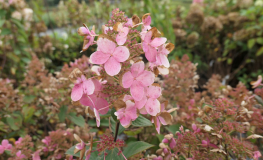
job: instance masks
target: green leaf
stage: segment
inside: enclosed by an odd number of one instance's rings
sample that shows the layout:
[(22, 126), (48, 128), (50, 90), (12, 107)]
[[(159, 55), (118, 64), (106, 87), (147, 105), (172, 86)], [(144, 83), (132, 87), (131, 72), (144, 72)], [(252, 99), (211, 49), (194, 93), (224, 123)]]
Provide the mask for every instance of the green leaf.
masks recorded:
[(139, 117), (134, 121), (132, 123), (133, 126), (140, 127), (152, 126), (152, 125), (151, 121), (141, 115), (139, 115)]
[(256, 39), (250, 39), (247, 44), (248, 48), (250, 49), (254, 46), (256, 41), (254, 40)]
[(259, 56), (263, 54), (263, 47), (262, 47), (257, 51), (256, 56)]
[(258, 39), (256, 40), (258, 44), (259, 44), (263, 45), (263, 38), (262, 37), (258, 37), (260, 38), (256, 38)]
[(179, 131), (179, 129), (181, 125), (182, 124), (176, 124), (174, 125), (170, 125), (169, 127), (165, 127), (168, 131), (174, 134), (178, 131)]
[(18, 114), (14, 114), (16, 113), (13, 114), (9, 117), (6, 118), (7, 123), (10, 127), (12, 130), (18, 130), (22, 124), (22, 117)]
[(29, 103), (33, 102), (36, 97), (37, 96), (30, 95), (28, 95), (24, 97), (23, 101), (27, 103)]
[[(115, 134), (115, 132), (116, 122), (111, 116), (110, 120), (111, 126), (111, 131), (112, 129), (114, 136)], [(121, 124), (119, 126), (118, 135), (122, 133), (125, 129)]]
[(129, 130), (125, 130), (124, 133), (129, 136), (134, 136), (142, 132), (143, 128), (141, 127), (142, 128), (137, 128)]
[(228, 65), (232, 64), (232, 59), (230, 58), (227, 59), (227, 64), (230, 64)]
[(2, 30), (0, 34), (2, 36), (11, 34), (11, 30), (7, 28), (6, 28), (2, 29)]
[(22, 113), (24, 114), (24, 118), (25, 122), (29, 122), (30, 118), (34, 115), (35, 111), (35, 109), (36, 108), (32, 107), (23, 106)]
[(125, 147), (123, 153), (126, 157), (127, 158), (133, 157), (132, 156), (137, 154), (154, 146), (154, 145), (141, 141), (137, 141), (139, 142), (134, 142), (127, 145), (127, 147)]
[(115, 122), (116, 120), (117, 122), (117, 117), (114, 113), (117, 111), (115, 110), (117, 109), (113, 108), (111, 110), (111, 115)]
[(3, 20), (0, 20), (0, 27), (2, 27), (5, 22), (4, 18)]
[(77, 125), (81, 127), (84, 127), (85, 125), (85, 118), (84, 120), (83, 116), (79, 115), (80, 116), (76, 116), (74, 112), (73, 114), (72, 111), (68, 116), (71, 121)]
[(60, 121), (60, 122), (64, 122), (66, 117), (67, 111), (67, 106), (62, 106), (59, 110), (58, 116)]

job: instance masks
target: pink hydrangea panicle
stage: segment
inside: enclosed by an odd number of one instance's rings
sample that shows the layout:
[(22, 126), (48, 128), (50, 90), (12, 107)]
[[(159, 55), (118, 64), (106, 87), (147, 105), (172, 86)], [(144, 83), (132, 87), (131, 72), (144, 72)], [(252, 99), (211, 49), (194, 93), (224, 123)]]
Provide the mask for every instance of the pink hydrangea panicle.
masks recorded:
[(122, 45), (126, 42), (128, 33), (129, 33), (129, 29), (128, 27), (124, 27), (122, 23), (116, 23), (115, 27), (114, 27), (115, 29), (118, 33), (116, 37), (116, 41), (118, 45)]
[(88, 79), (88, 81), (84, 75), (83, 75), (79, 78), (78, 78), (72, 90), (71, 94), (71, 98), (73, 101), (77, 101), (81, 99), (83, 95), (83, 94), (90, 95), (94, 93), (95, 87), (92, 81), (93, 80)]
[(252, 85), (252, 88), (257, 88), (258, 86), (263, 85), (262, 83), (261, 85), (262, 82), (262, 77), (263, 76), (259, 75), (257, 81), (253, 81), (249, 83)]
[(21, 136), (15, 143), (15, 145), (17, 145), (21, 143), (23, 139)]
[(38, 150), (32, 154), (32, 160), (41, 160), (39, 153), (40, 153), (40, 150)]
[(192, 124), (192, 128), (194, 131), (194, 133), (199, 133), (201, 131), (200, 128), (197, 127), (196, 124)]
[(86, 51), (90, 46), (94, 44), (94, 40), (95, 36), (98, 36), (95, 33), (95, 27), (94, 25), (92, 29), (91, 32), (85, 24), (84, 25), (83, 23), (84, 27), (80, 27), (78, 30), (78, 34), (81, 36), (84, 36), (84, 40), (83, 47), (81, 52)]
[(122, 108), (118, 110), (118, 111), (114, 113), (117, 117), (117, 119), (119, 119), (122, 126), (126, 128), (128, 128), (130, 125), (132, 120), (133, 121), (138, 118), (137, 111), (135, 105), (135, 103), (130, 100), (129, 100), (125, 102), (126, 106), (125, 108)]
[(145, 14), (142, 18), (143, 28), (142, 26), (142, 31), (146, 31), (151, 29), (151, 25), (150, 27), (151, 22), (151, 18), (150, 13)]
[(130, 90), (131, 94), (134, 99), (134, 100), (139, 101), (143, 98), (145, 93), (144, 88), (152, 84), (153, 84), (155, 76), (152, 72), (144, 70), (145, 66), (144, 62), (140, 61), (140, 62), (135, 63), (131, 66), (131, 70), (126, 72), (122, 77), (122, 86), (125, 88), (130, 88)]
[(261, 151), (254, 151), (253, 154), (253, 158), (257, 160), (260, 159), (258, 158), (262, 156), (260, 152)]
[(12, 149), (12, 145), (8, 143), (10, 142), (9, 141), (5, 139), (4, 139), (1, 144), (0, 147), (0, 154), (1, 154), (6, 150), (11, 150)]
[(128, 18), (128, 20), (124, 25), (124, 26), (131, 27), (133, 26), (133, 23), (132, 18)]
[(144, 37), (142, 45), (144, 53), (145, 52), (146, 59), (150, 62), (155, 62), (156, 60), (157, 53), (157, 49), (156, 48), (164, 44), (167, 40), (165, 37), (154, 37), (154, 32), (158, 32), (156, 28), (154, 27), (146, 33)]
[(218, 146), (212, 143), (211, 144), (209, 139), (206, 140), (202, 140), (202, 145), (203, 147), (207, 147), (220, 148)]
[(16, 154), (16, 159), (18, 160), (22, 160), (26, 158), (27, 157), (23, 154), (22, 153), (20, 149)]
[(121, 69), (121, 65), (120, 63), (125, 61), (129, 58), (130, 54), (129, 50), (127, 47), (123, 46), (119, 46), (117, 47), (115, 43), (112, 41), (106, 38), (99, 38), (97, 42), (98, 46), (98, 47), (97, 51), (93, 53), (90, 57), (90, 59), (91, 63), (96, 64), (104, 64), (104, 67), (107, 74), (111, 76), (117, 75), (120, 71)]

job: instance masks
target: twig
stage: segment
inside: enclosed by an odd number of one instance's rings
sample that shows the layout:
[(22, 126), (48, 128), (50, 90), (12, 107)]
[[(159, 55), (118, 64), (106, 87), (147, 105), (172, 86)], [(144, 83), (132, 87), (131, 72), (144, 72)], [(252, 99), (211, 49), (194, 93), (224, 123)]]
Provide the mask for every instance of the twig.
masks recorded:
[(114, 142), (116, 142), (119, 128), (120, 122), (118, 121), (116, 125), (115, 132)]

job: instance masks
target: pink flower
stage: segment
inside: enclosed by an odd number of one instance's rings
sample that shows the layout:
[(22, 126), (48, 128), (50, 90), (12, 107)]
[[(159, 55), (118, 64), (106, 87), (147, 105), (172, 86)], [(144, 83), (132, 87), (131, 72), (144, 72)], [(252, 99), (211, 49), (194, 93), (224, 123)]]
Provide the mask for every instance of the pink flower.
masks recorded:
[(15, 145), (17, 145), (21, 143), (23, 138), (21, 136), (15, 143)]
[(148, 61), (151, 62), (155, 62), (156, 60), (157, 53), (157, 49), (155, 49), (165, 43), (167, 39), (163, 37), (157, 37), (153, 39), (152, 40), (153, 34), (153, 30), (149, 30), (146, 34), (143, 40), (142, 47), (143, 45), (143, 50), (145, 53), (145, 55)]
[(130, 88), (130, 90), (131, 94), (134, 99), (134, 100), (139, 101), (143, 98), (144, 94), (144, 87), (146, 87), (150, 85), (154, 82), (155, 75), (152, 72), (144, 70), (145, 67), (144, 62), (140, 61), (140, 62), (135, 63), (131, 66), (131, 70), (125, 73), (122, 78), (122, 84), (124, 88)]
[(93, 94), (93, 93), (95, 89), (95, 87), (93, 83), (89, 78), (88, 81), (84, 75), (82, 75), (80, 79), (79, 77), (77, 81), (75, 84), (75, 85), (72, 90), (71, 94), (71, 98), (73, 101), (77, 101), (81, 99), (83, 95), (84, 94), (89, 95)]
[(101, 114), (105, 114), (107, 113), (109, 109), (109, 105), (107, 101), (107, 100), (103, 99), (107, 96), (102, 93), (101, 92), (103, 88), (103, 87), (100, 82), (96, 79), (92, 79), (92, 81), (94, 85), (95, 89), (94, 88), (94, 93), (90, 95), (86, 94), (80, 99), (80, 103), (83, 105), (88, 106), (92, 109), (96, 117), (97, 126), (99, 127), (100, 125), (100, 117), (99, 113)]
[(12, 145), (8, 143), (10, 142), (9, 141), (5, 139), (4, 139), (1, 144), (0, 147), (0, 154), (1, 154), (6, 150), (11, 150), (12, 149)]
[(253, 155), (254, 159), (257, 159), (262, 156), (260, 152), (259, 151), (255, 151), (254, 153), (253, 151)]
[(128, 18), (127, 24), (126, 22), (124, 25), (124, 26), (131, 27), (133, 26), (133, 23), (132, 18)]
[(159, 98), (161, 94), (161, 88), (160, 86), (152, 85), (150, 86), (145, 90), (147, 90), (146, 93), (147, 101), (145, 105), (145, 110), (146, 108), (147, 113), (153, 116), (156, 116), (161, 110), (161, 106), (159, 100), (156, 98)]
[(39, 153), (40, 153), (40, 150), (37, 151), (32, 154), (32, 159), (35, 160), (41, 160)]
[(252, 85), (252, 88), (255, 88), (263, 84), (261, 84), (262, 80), (262, 76), (260, 75), (259, 74), (257, 81), (253, 81), (249, 83)]
[(95, 33), (95, 29), (94, 25), (92, 29), (91, 32), (85, 24), (84, 27), (80, 27), (78, 30), (78, 34), (81, 36), (84, 36), (84, 40), (83, 47), (81, 52), (82, 52), (88, 49), (89, 47), (90, 46), (94, 44), (94, 39), (96, 35)]
[(193, 3), (198, 3), (203, 4), (203, 1), (205, 0), (193, 0), (192, 4)]
[(127, 128), (130, 126), (132, 120), (133, 121), (138, 117), (135, 105), (135, 103), (134, 103), (130, 100), (129, 100), (124, 103), (126, 103), (126, 107), (124, 108), (119, 109), (118, 111), (114, 113), (117, 117), (117, 119), (119, 119), (122, 126), (126, 128)]
[(104, 34), (107, 34), (107, 32), (113, 30), (113, 28), (112, 27), (108, 27), (104, 25), (102, 27)]
[(194, 133), (199, 133), (201, 130), (195, 125), (197, 124), (192, 124), (192, 128), (194, 131)]
[(118, 33), (116, 37), (116, 41), (118, 45), (122, 45), (126, 42), (128, 33), (129, 33), (129, 28), (127, 27), (123, 27), (122, 23), (118, 23), (117, 25), (117, 29)]
[(79, 150), (80, 150), (84, 149), (85, 145), (85, 144), (81, 139), (81, 142), (77, 144), (76, 144), (75, 148)]
[(165, 67), (169, 68), (170, 66), (167, 56), (170, 52), (166, 47), (167, 44), (164, 44), (160, 46), (159, 45), (156, 59), (159, 65), (163, 65)]
[(42, 142), (48, 146), (51, 144), (51, 138), (49, 137), (44, 137), (46, 138), (42, 139)]
[(25, 155), (21, 153), (21, 150), (19, 150), (16, 154), (17, 158), (20, 160), (25, 159), (27, 157)]
[(172, 147), (172, 149), (176, 146), (176, 142), (174, 138), (171, 138), (171, 141), (169, 145), (171, 149)]
[(120, 72), (121, 68), (121, 66), (120, 62), (122, 62), (126, 61), (129, 57), (130, 54), (128, 48), (124, 46), (119, 46), (117, 47), (115, 43), (112, 41), (106, 38), (99, 38), (98, 42), (97, 40), (98, 47), (97, 51), (93, 53), (90, 57), (90, 59), (91, 63), (96, 64), (104, 64), (105, 71), (106, 71), (108, 75), (112, 76), (116, 75)]
[(150, 14), (145, 14), (142, 19), (143, 27), (142, 31), (146, 31), (151, 29), (151, 25), (150, 27), (151, 22), (151, 18)]
[(209, 147), (218, 148), (218, 146), (212, 143), (211, 144), (209, 139), (206, 140), (202, 140), (202, 146), (205, 147)]

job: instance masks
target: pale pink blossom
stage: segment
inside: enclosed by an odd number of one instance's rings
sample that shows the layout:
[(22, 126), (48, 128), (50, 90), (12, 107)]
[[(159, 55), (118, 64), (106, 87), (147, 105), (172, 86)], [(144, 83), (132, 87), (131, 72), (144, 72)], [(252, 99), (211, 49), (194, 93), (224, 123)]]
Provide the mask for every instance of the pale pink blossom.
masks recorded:
[(98, 42), (97, 40), (98, 47), (97, 51), (93, 53), (90, 57), (90, 59), (91, 63), (96, 64), (104, 64), (104, 67), (107, 74), (111, 76), (117, 75), (120, 71), (121, 69), (121, 65), (120, 63), (125, 61), (129, 58), (130, 54), (128, 48), (124, 46), (119, 46), (117, 47), (115, 43), (112, 41), (106, 38), (99, 38)]
[(126, 72), (123, 76), (122, 79), (122, 84), (124, 88), (130, 88), (130, 90), (131, 94), (134, 99), (134, 100), (139, 101), (143, 98), (144, 94), (144, 87), (146, 87), (152, 84), (153, 84), (155, 76), (152, 72), (144, 70), (145, 67), (144, 62), (140, 61), (140, 62), (135, 63), (131, 66), (131, 70)]
[(113, 28), (112, 27), (108, 27), (104, 25), (102, 27), (104, 34), (107, 34), (107, 32), (113, 30)]
[(147, 97), (147, 101), (145, 105), (145, 110), (146, 108), (147, 113), (153, 116), (156, 116), (159, 112), (160, 114), (161, 109), (161, 105), (158, 99), (156, 98), (159, 98), (161, 94), (161, 88), (160, 86), (156, 86), (152, 85), (147, 88), (146, 87), (146, 92), (145, 96)]
[(261, 151), (257, 151), (253, 152), (253, 158), (256, 159), (257, 159), (262, 156), (260, 152)]
[(196, 124), (192, 124), (192, 128), (194, 131), (194, 133), (199, 133), (201, 131), (200, 128), (197, 127)]
[(128, 20), (124, 25), (124, 26), (131, 27), (133, 26), (133, 23), (132, 18), (128, 18)]
[(167, 50), (169, 49), (166, 49), (166, 44), (164, 44), (160, 46), (159, 45), (158, 50), (156, 60), (158, 63), (158, 65), (162, 65), (167, 68), (171, 67), (170, 66), (169, 59), (168, 61), (167, 55), (171, 52)]
[(152, 40), (153, 32), (154, 31), (150, 30), (145, 34), (145, 36), (143, 40), (142, 47), (143, 45), (143, 50), (145, 53), (145, 55), (148, 61), (151, 62), (155, 62), (156, 60), (157, 53), (157, 49), (156, 48), (164, 44), (167, 40), (165, 37), (157, 37), (153, 39)]
[(21, 143), (23, 139), (21, 136), (15, 143), (15, 145), (17, 145)]
[(193, 0), (192, 4), (193, 3), (196, 3), (203, 4), (203, 1), (205, 0)]
[(79, 78), (78, 78), (72, 90), (71, 94), (71, 98), (73, 101), (77, 101), (81, 99), (83, 95), (92, 95), (94, 93), (95, 87), (93, 82), (89, 78), (88, 81), (84, 75), (83, 75)]
[(11, 150), (12, 149), (12, 145), (8, 143), (10, 142), (9, 141), (5, 139), (4, 139), (1, 144), (0, 147), (0, 154), (1, 154), (6, 150)]
[(122, 126), (126, 128), (130, 126), (131, 122), (132, 121), (133, 121), (138, 117), (135, 105), (135, 103), (134, 103), (130, 100), (129, 100), (124, 103), (126, 103), (126, 107), (124, 108), (119, 109), (118, 111), (114, 113), (117, 117), (117, 119), (119, 119)]
[(117, 27), (117, 29), (118, 33), (116, 37), (116, 41), (118, 45), (122, 45), (126, 42), (128, 33), (129, 33), (129, 28), (127, 27), (125, 27), (121, 24), (123, 23), (119, 23)]
[(26, 156), (20, 152), (22, 151), (20, 149), (16, 154), (16, 159), (18, 160), (22, 160), (26, 158)]
[(257, 81), (253, 81), (249, 83), (252, 85), (252, 88), (255, 88), (263, 84), (261, 84), (262, 82), (262, 77), (263, 76), (259, 75)]
[(40, 150), (38, 150), (32, 154), (32, 159), (35, 160), (41, 160), (39, 153), (40, 153)]
[(84, 40), (83, 47), (81, 52), (85, 51), (86, 50), (92, 45), (94, 44), (94, 39), (96, 35), (95, 33), (95, 29), (94, 25), (91, 31), (90, 31), (87, 26), (84, 25), (84, 27), (80, 27), (78, 30), (78, 34), (81, 36), (84, 36)]
[(151, 17), (152, 16), (148, 15), (146, 17), (142, 19), (143, 27), (143, 29), (141, 30), (146, 31), (151, 29), (150, 23), (151, 25)]
[(76, 144), (75, 148), (79, 150), (81, 150), (85, 148), (85, 144), (81, 139), (81, 142), (77, 144)]

